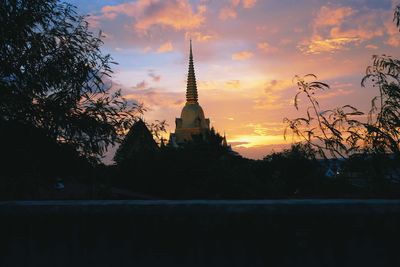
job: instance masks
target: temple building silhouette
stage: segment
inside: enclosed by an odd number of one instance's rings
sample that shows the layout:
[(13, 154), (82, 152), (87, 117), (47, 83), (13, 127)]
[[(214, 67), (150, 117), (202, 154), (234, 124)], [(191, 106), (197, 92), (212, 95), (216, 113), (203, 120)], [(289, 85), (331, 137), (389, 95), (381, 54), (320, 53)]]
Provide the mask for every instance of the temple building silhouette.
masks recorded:
[(190, 40), (189, 68), (188, 72), (186, 94), (186, 103), (182, 110), (180, 118), (176, 118), (175, 123), (176, 124), (175, 133), (171, 133), (169, 143), (174, 146), (178, 146), (186, 142), (191, 141), (193, 135), (204, 135), (210, 132), (210, 120), (207, 118), (205, 118), (204, 112), (198, 101), (198, 96), (196, 80), (194, 68), (192, 46), (192, 41)]

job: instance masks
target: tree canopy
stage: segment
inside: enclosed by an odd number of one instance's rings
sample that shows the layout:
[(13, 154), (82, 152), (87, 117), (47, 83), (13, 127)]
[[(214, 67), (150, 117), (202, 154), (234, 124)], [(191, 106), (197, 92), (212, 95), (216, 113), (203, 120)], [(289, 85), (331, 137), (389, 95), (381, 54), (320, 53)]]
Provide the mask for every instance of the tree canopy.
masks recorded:
[(112, 73), (111, 67), (114, 63), (110, 55), (104, 54), (101, 50), (103, 36), (101, 32), (97, 35), (91, 32), (85, 16), (78, 15), (74, 6), (55, 0), (36, 1), (16, 0), (4, 0), (0, 8), (0, 120), (7, 122), (18, 122), (45, 130), (47, 135), (54, 140), (71, 145), (82, 154), (91, 158), (100, 156), (108, 146), (116, 141), (130, 128), (137, 113), (141, 111), (141, 106), (134, 103), (129, 103), (121, 97), (120, 91), (113, 89), (109, 78)]

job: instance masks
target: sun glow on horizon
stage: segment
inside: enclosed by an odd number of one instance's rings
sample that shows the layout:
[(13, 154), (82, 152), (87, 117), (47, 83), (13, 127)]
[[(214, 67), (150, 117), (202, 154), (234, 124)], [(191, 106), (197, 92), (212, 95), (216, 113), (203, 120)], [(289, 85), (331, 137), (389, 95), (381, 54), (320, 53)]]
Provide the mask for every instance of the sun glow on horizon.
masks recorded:
[(275, 144), (285, 144), (287, 143), (284, 139), (283, 135), (244, 135), (240, 136), (236, 136), (231, 139), (227, 141), (235, 147), (238, 147), (249, 148)]

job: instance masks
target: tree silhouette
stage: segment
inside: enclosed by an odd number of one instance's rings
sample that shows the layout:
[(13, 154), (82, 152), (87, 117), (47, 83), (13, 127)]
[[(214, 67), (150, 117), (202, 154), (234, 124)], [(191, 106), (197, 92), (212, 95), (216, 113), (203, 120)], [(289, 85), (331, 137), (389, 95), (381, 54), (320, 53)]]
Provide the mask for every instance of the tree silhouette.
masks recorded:
[(315, 148), (319, 155), (325, 158), (329, 156), (334, 157), (345, 157), (353, 151), (359, 149), (359, 137), (362, 138), (363, 123), (358, 121), (355, 117), (364, 114), (352, 106), (347, 105), (330, 110), (321, 110), (317, 99), (318, 91), (328, 90), (330, 88), (328, 84), (316, 81), (317, 77), (313, 74), (309, 74), (304, 77), (295, 77), (299, 92), (295, 95), (294, 104), (298, 110), (298, 97), (304, 93), (310, 105), (307, 109), (305, 117), (300, 117), (292, 120), (285, 117), (284, 121), (287, 125), (284, 134), (286, 139), (289, 130), (302, 141)]
[(393, 153), (398, 156), (400, 155), (400, 60), (392, 58), (393, 57), (382, 55), (384, 56), (373, 56), (373, 64), (367, 68), (366, 75), (362, 81), (362, 86), (366, 86), (367, 81), (371, 81), (373, 86), (379, 88), (379, 95), (373, 98), (371, 102), (372, 104), (368, 118), (368, 123), (364, 124), (367, 132), (365, 136), (365, 142), (369, 150), (373, 152), (389, 153)]
[[(287, 126), (284, 133), (286, 137), (289, 130), (298, 138), (317, 149), (318, 153), (326, 158), (328, 152), (331, 157), (340, 157), (344, 158), (354, 153), (367, 152), (365, 153), (394, 154), (398, 159), (400, 154), (400, 60), (384, 55), (380, 56), (374, 55), (372, 65), (367, 67), (366, 74), (362, 80), (361, 84), (364, 88), (369, 81), (373, 87), (379, 88), (378, 95), (371, 100), (371, 108), (368, 115), (368, 121), (362, 121), (358, 116), (365, 114), (353, 106), (347, 105), (330, 110), (320, 110), (317, 98), (318, 91), (329, 89), (329, 85), (318, 81), (316, 76), (312, 74), (302, 77), (296, 76), (295, 80), (299, 90), (294, 99), (294, 105), (298, 110), (298, 97), (304, 93), (310, 105), (307, 109), (306, 116), (293, 119), (283, 119)], [(396, 6), (394, 21), (400, 28), (400, 6)]]
[(395, 9), (394, 17), (393, 20), (395, 21), (396, 25), (399, 29), (400, 31), (400, 5), (397, 5)]
[(318, 187), (323, 176), (321, 172), (321, 167), (315, 156), (316, 152), (310, 144), (302, 144), (298, 143), (293, 145), (292, 145), (290, 149), (286, 149), (280, 152), (275, 152), (265, 157), (263, 162), (266, 162), (273, 177), (277, 177), (282, 185), (280, 189), (282, 194), (283, 193), (288, 196), (298, 196), (308, 194), (318, 194), (318, 190), (323, 189)]
[(128, 104), (121, 96), (120, 91), (112, 90), (111, 85), (108, 79), (112, 73), (111, 67), (114, 63), (109, 55), (102, 54), (100, 48), (103, 43), (101, 31), (96, 37), (89, 29), (86, 17), (78, 15), (74, 6), (54, 0), (37, 1), (11, 0), (2, 1), (0, 9), (0, 119), (6, 122), (16, 121), (45, 130), (47, 135), (52, 139), (62, 143), (70, 144), (77, 150), (88, 157), (95, 158), (102, 154), (108, 145), (118, 141), (124, 131), (130, 128), (137, 112), (141, 112), (141, 107), (135, 104)]

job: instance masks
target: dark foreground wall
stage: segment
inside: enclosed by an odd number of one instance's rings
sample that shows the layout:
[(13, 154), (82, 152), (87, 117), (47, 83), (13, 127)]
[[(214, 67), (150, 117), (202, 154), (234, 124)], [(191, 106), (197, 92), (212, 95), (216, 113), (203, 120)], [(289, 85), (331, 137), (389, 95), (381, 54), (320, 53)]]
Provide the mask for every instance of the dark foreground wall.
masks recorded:
[(0, 202), (0, 266), (138, 266), (332, 266), (400, 266), (400, 201), (315, 200), (279, 201), (118, 201)]

